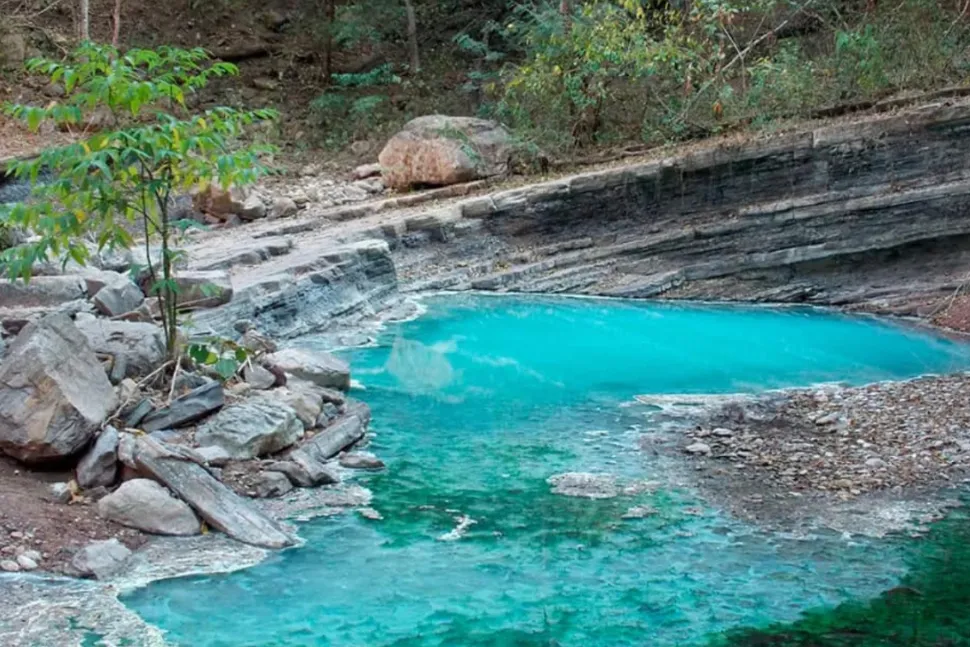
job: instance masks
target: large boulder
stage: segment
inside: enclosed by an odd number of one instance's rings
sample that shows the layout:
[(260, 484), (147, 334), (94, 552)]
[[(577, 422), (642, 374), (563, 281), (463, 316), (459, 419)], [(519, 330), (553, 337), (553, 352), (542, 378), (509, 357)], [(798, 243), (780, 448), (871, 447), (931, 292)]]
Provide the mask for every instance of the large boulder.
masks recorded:
[(329, 353), (295, 348), (288, 348), (267, 356), (266, 361), (289, 374), (320, 387), (348, 390), (350, 385), (350, 369), (347, 363)]
[(385, 186), (400, 190), (416, 186), (445, 186), (508, 173), (512, 149), (510, 133), (502, 126), (492, 121), (474, 118), (433, 115), (414, 119), (389, 140), (379, 157)]
[(76, 326), (95, 353), (109, 355), (124, 368), (120, 377), (139, 377), (149, 374), (162, 364), (166, 355), (164, 334), (161, 328), (151, 323), (118, 321), (99, 319), (89, 315), (78, 315)]
[(267, 548), (280, 548), (292, 545), (294, 541), (280, 525), (216, 479), (206, 468), (187, 458), (177, 449), (143, 435), (137, 439), (134, 449), (134, 461), (138, 469), (163, 484), (194, 508), (209, 525), (244, 543)]
[(16, 337), (0, 367), (0, 450), (21, 461), (34, 464), (55, 461), (75, 455), (88, 445), (103, 422), (117, 405), (116, 395), (104, 371), (85, 338), (66, 315), (56, 314), (30, 324)]
[(201, 446), (214, 446), (223, 448), (232, 457), (238, 459), (249, 459), (284, 450), (304, 436), (304, 426), (293, 407), (267, 398), (254, 398), (224, 408), (196, 432), (196, 441)]
[(98, 509), (101, 516), (120, 524), (154, 534), (182, 536), (197, 535), (200, 531), (200, 522), (189, 505), (182, 501), (173, 497), (164, 487), (151, 479), (133, 479), (122, 484), (116, 491), (98, 501)]
[(109, 487), (116, 480), (118, 465), (118, 456), (119, 432), (113, 426), (107, 426), (100, 434), (92, 447), (79, 462), (76, 471), (76, 481), (83, 489), (92, 489), (100, 486)]

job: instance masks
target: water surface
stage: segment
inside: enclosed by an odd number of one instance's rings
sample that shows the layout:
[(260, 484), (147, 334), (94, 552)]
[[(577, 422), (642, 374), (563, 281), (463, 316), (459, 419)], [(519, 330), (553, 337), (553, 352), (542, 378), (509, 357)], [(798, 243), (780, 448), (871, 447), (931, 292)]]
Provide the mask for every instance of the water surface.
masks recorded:
[[(172, 643), (188, 646), (392, 646), (687, 645), (734, 627), (793, 620), (805, 609), (873, 595), (896, 584), (906, 571), (905, 549), (898, 541), (866, 541), (826, 535), (801, 540), (764, 533), (722, 515), (671, 481), (661, 462), (637, 449), (639, 436), (650, 431), (637, 409), (620, 406), (638, 394), (748, 392), (829, 381), (863, 382), (968, 368), (970, 360), (966, 347), (910, 329), (815, 311), (662, 305), (599, 300), (443, 295), (429, 299), (425, 317), (388, 328), (375, 347), (347, 352), (374, 413), (372, 449), (388, 463), (386, 472), (361, 477), (385, 520), (373, 522), (352, 514), (303, 524), (306, 547), (276, 554), (260, 566), (230, 575), (185, 578), (157, 583), (127, 596), (124, 602), (167, 632)], [(611, 474), (629, 493), (602, 501), (551, 494), (547, 478), (570, 470)], [(624, 519), (629, 508), (648, 505), (657, 512), (643, 519)], [(659, 490), (636, 487), (646, 479), (660, 483)]]

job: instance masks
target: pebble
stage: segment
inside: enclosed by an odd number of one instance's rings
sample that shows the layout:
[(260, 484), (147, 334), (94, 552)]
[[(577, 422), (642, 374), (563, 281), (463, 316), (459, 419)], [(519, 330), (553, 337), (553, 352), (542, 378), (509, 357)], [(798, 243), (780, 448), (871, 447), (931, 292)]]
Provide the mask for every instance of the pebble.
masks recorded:
[(21, 569), (19, 565), (16, 561), (10, 560), (2, 560), (0, 563), (0, 570), (7, 572), (19, 572)]
[(712, 431), (714, 436), (724, 438), (728, 438), (734, 436), (734, 431), (724, 428), (717, 428)]
[(36, 561), (22, 554), (17, 559), (17, 563), (22, 570), (29, 571), (35, 570), (39, 567)]

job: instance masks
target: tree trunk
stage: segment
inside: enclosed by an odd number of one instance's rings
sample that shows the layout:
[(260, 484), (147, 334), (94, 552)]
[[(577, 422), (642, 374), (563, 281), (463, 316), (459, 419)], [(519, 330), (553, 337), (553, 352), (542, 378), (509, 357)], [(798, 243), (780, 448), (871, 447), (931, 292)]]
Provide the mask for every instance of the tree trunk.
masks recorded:
[(80, 0), (78, 25), (79, 37), (81, 41), (90, 41), (90, 19), (89, 0)]
[(412, 0), (404, 0), (407, 16), (407, 33), (411, 72), (416, 72), (420, 70), (420, 61), (417, 34), (417, 25), (415, 12)]
[(112, 46), (118, 47), (119, 43), (121, 18), (122, 0), (115, 0), (113, 16)]
[(325, 85), (328, 86), (332, 83), (333, 68), (332, 57), (333, 51), (333, 37), (335, 18), (335, 0), (325, 0), (325, 16), (326, 24), (324, 37), (323, 68), (323, 80)]

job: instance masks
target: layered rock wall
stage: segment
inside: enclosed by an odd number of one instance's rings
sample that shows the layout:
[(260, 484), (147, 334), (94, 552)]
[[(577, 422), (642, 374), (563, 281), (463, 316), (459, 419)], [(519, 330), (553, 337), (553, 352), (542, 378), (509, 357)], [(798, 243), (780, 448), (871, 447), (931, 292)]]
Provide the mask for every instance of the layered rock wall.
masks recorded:
[[(855, 306), (882, 311), (911, 312), (957, 287), (970, 267), (970, 105), (937, 105), (857, 123), (839, 123), (759, 140), (701, 146), (679, 156), (589, 173), (468, 200), (434, 214), (409, 219), (398, 256), (402, 277), (411, 289), (439, 288), (567, 292), (620, 296), (814, 302)], [(428, 245), (407, 244), (425, 231)]]

